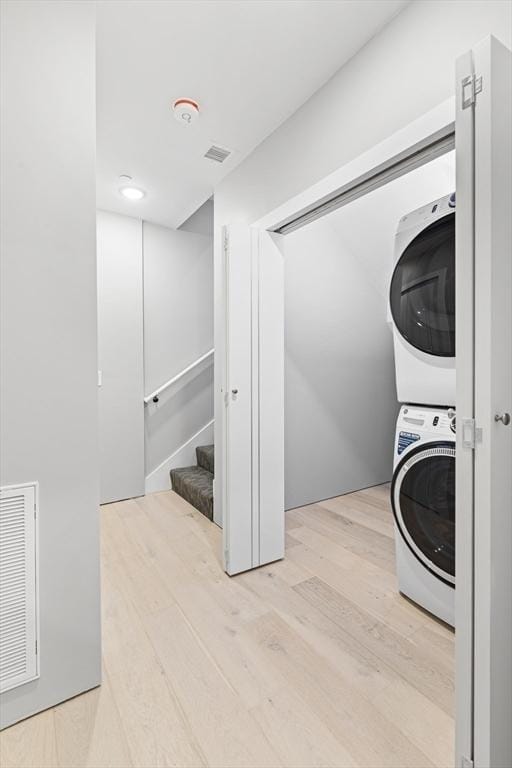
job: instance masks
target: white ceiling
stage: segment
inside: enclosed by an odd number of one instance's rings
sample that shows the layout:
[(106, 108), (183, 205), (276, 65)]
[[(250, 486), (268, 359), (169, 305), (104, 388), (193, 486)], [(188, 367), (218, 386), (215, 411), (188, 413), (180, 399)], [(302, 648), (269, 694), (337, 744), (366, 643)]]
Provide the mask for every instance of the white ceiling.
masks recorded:
[[(406, 4), (404, 0), (224, 0), (98, 0), (97, 7), (97, 45), (98, 207), (177, 227), (211, 195), (215, 185), (306, 100)], [(171, 103), (184, 95), (200, 102), (202, 116), (191, 126), (180, 125), (172, 116)], [(119, 195), (119, 174), (127, 174), (148, 193), (140, 203), (127, 201)], [(205, 151), (214, 143), (233, 150), (233, 155), (221, 165), (203, 158)]]

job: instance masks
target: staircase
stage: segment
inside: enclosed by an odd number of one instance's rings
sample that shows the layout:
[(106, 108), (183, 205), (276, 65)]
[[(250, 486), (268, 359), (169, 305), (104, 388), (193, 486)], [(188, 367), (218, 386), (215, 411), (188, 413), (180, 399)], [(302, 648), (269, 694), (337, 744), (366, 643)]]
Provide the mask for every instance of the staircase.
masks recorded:
[(214, 445), (196, 447), (197, 466), (173, 469), (170, 472), (172, 489), (209, 519), (213, 521), (213, 491), (214, 469)]

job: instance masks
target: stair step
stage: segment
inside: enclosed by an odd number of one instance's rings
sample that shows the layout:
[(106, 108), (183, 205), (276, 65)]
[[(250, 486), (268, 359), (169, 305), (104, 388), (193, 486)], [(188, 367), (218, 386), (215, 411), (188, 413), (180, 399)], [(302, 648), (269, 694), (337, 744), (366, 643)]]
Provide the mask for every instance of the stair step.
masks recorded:
[(208, 445), (196, 447), (197, 464), (201, 467), (214, 474), (214, 445)]
[(172, 469), (170, 473), (171, 479), (172, 489), (183, 498), (209, 519), (213, 521), (213, 474), (207, 470), (200, 466), (193, 466), (182, 468)]

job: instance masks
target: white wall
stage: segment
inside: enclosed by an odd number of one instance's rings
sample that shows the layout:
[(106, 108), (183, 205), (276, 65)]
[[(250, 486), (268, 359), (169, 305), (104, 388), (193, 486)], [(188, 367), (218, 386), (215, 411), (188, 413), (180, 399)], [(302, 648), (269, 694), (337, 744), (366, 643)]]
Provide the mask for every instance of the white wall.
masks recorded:
[(493, 34), (511, 48), (512, 42), (512, 4), (498, 0), (418, 0), (411, 3), (374, 37), (313, 96), (244, 160), (215, 190), (215, 223), (253, 222), (422, 115), (455, 93), (455, 58), (488, 34)]
[(214, 204), (213, 197), (211, 197), (190, 216), (179, 228), (180, 231), (185, 231), (197, 234), (203, 234), (213, 239), (214, 217)]
[(95, 206), (95, 11), (92, 2), (2, 2), (1, 77), (2, 111), (1, 180), (1, 485), (37, 480), (40, 484), (40, 679), (2, 694), (0, 710), (2, 727), (97, 685), (100, 681), (100, 641), (98, 491)]
[(98, 211), (97, 218), (98, 304), (98, 367), (102, 373), (99, 397), (100, 500), (102, 504), (143, 495), (145, 490), (144, 433), (143, 267), (142, 258), (142, 220), (105, 211)]
[[(144, 255), (144, 326), (145, 392), (149, 394), (213, 347), (213, 259), (212, 240), (210, 236), (175, 230), (144, 222), (143, 229)], [(151, 472), (213, 418), (213, 367), (211, 358), (162, 394), (157, 405), (150, 403), (146, 408), (146, 476)]]
[(401, 215), (453, 191), (455, 187), (454, 153), (450, 153), (367, 195), (285, 238), (285, 477), (286, 507), (290, 508), (391, 480), (392, 475), (393, 443), (397, 405), (391, 332), (387, 320), (389, 282), (394, 261), (394, 234)]
[[(160, 395), (158, 404), (143, 405), (144, 398), (213, 347), (213, 204), (210, 199), (178, 231), (111, 212), (98, 211), (99, 305), (100, 368), (103, 372), (103, 385), (100, 391), (100, 444), (102, 464), (102, 501), (143, 494), (145, 479), (146, 493), (170, 488), (169, 469), (173, 467), (195, 462), (195, 445), (213, 441), (213, 357), (209, 358)], [(119, 496), (119, 488), (127, 491)]]
[[(223, 407), (221, 385), (224, 362), (222, 349), (224, 330), (222, 311), (223, 269), (221, 229), (223, 224), (252, 223), (416, 119), (455, 93), (455, 58), (488, 34), (493, 34), (510, 47), (512, 42), (512, 4), (498, 0), (418, 0), (410, 4), (344, 66), (306, 103), (262, 143), (215, 190), (215, 331), (217, 352), (215, 366), (216, 466), (218, 477), (222, 477), (222, 436), (219, 432)], [(216, 482), (216, 505), (221, 506), (222, 486)]]

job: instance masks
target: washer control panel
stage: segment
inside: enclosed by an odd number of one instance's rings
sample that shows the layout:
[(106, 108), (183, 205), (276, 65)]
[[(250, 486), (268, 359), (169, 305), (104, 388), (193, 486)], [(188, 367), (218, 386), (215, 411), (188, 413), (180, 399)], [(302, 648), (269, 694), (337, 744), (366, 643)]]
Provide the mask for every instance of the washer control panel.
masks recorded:
[(400, 455), (419, 440), (446, 440), (453, 441), (456, 429), (456, 421), (455, 408), (436, 408), (402, 405), (397, 422), (395, 449), (396, 455)]

